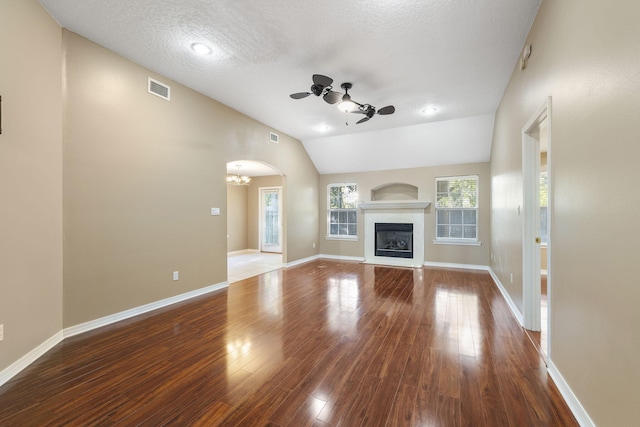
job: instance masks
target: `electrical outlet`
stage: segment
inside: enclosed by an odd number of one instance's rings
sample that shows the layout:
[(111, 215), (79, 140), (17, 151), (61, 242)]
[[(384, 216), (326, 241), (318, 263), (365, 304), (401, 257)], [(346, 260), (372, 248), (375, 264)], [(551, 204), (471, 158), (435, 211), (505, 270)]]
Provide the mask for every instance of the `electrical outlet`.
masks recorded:
[(173, 279), (174, 281), (178, 281), (179, 279), (179, 271), (174, 271), (173, 274)]
[(510, 274), (510, 283), (513, 284), (513, 274)]
[(314, 248), (315, 250), (316, 245), (315, 241), (313, 244), (312, 242), (312, 248)]
[(3, 341), (3, 331), (4, 325), (2, 324), (0, 324), (0, 341)]

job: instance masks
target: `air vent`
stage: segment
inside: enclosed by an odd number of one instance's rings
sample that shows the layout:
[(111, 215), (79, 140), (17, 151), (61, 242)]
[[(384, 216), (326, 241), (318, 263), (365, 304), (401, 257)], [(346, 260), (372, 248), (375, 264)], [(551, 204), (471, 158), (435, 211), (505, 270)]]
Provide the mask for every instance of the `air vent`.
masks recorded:
[(270, 134), (270, 141), (274, 143), (278, 143), (278, 135), (272, 132)]
[(152, 94), (162, 98), (166, 100), (170, 100), (170, 87), (160, 82), (149, 77), (148, 80), (148, 92)]

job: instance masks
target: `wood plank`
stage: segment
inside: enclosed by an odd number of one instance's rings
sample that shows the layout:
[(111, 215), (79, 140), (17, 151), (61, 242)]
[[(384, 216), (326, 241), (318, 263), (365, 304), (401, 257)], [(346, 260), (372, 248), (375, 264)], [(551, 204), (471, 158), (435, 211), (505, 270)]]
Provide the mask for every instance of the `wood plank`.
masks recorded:
[(411, 269), (368, 265), (349, 261), (319, 260), (235, 283), (228, 288), (64, 340), (0, 389), (0, 425), (183, 425), (220, 426), (251, 425), (284, 427), (455, 425), (491, 426), (553, 425), (576, 426), (576, 422), (549, 376), (537, 351), (511, 314), (506, 303), (486, 272), (435, 268)]

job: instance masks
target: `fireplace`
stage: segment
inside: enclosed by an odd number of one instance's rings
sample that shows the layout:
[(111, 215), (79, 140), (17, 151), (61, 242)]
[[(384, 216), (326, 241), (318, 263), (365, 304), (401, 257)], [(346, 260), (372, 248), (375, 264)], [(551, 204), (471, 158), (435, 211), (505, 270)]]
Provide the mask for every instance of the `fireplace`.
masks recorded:
[(403, 258), (413, 258), (413, 223), (375, 223), (375, 256)]
[[(364, 243), (365, 263), (420, 268), (424, 264), (425, 256), (424, 236), (425, 210), (431, 203), (415, 200), (405, 200), (393, 201), (381, 201), (361, 202), (359, 206), (364, 211), (365, 221)], [(379, 237), (377, 230), (380, 224), (387, 228), (384, 237)]]

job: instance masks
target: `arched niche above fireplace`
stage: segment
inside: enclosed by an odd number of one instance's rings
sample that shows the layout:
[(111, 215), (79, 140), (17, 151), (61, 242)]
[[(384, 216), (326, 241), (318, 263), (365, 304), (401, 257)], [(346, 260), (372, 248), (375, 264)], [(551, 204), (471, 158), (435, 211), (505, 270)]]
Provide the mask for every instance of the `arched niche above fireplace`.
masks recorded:
[(418, 187), (405, 183), (387, 183), (374, 188), (371, 191), (371, 201), (389, 201), (412, 200), (418, 200)]

